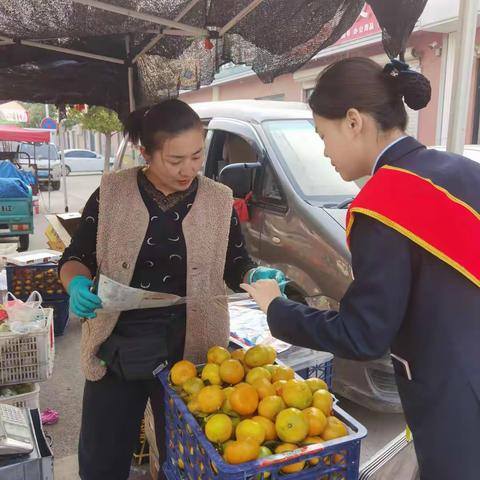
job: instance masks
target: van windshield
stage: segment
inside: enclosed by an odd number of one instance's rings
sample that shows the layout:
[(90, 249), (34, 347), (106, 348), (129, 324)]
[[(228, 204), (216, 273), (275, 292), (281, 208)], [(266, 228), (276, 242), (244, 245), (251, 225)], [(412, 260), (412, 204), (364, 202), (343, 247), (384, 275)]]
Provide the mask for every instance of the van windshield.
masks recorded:
[(268, 121), (263, 124), (273, 147), (287, 175), (297, 191), (305, 200), (312, 202), (329, 203), (340, 203), (355, 196), (361, 190), (356, 183), (344, 181), (331, 164), (329, 159), (324, 156), (324, 144), (315, 130), (313, 120), (305, 119)]
[(46, 159), (50, 158), (50, 160), (57, 160), (59, 157), (57, 149), (54, 144), (37, 144), (21, 143), (18, 148), (19, 152), (23, 152), (28, 154), (33, 161), (34, 157), (37, 160)]

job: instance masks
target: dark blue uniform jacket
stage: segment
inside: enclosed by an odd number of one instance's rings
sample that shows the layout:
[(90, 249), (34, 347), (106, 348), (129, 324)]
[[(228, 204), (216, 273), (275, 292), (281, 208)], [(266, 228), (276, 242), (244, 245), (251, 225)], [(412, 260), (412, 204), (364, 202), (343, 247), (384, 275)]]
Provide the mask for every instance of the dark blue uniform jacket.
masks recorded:
[[(408, 361), (413, 379), (407, 380), (398, 365), (394, 365), (398, 387), (407, 420), (413, 434), (423, 480), (480, 480), (480, 331), (480, 288), (454, 269), (398, 232), (374, 219), (357, 213), (350, 239), (354, 280), (341, 302), (339, 312), (318, 310), (281, 298), (274, 299), (268, 310), (268, 321), (272, 334), (278, 338), (300, 346), (329, 351), (340, 357), (358, 360), (377, 359), (390, 351)], [(409, 170), (442, 187), (480, 212), (480, 165), (461, 156), (427, 149), (411, 137), (407, 137), (388, 149), (379, 160), (377, 169), (386, 164)], [(450, 229), (449, 218), (445, 218), (444, 229)]]

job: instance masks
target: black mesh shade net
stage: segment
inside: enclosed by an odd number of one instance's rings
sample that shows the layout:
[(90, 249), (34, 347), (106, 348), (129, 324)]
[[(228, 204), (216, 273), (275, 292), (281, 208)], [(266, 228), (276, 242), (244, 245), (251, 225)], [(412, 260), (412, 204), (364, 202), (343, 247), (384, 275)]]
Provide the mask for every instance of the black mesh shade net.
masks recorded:
[[(211, 83), (220, 66), (230, 62), (249, 65), (263, 82), (271, 82), (277, 76), (297, 70), (321, 50), (334, 44), (355, 21), (365, 4), (364, 0), (112, 0), (101, 2), (90, 0), (1, 0), (0, 5), (0, 101), (14, 99), (32, 102), (63, 104), (85, 103), (113, 108), (123, 117), (129, 108), (127, 72), (130, 65), (133, 69), (133, 91), (137, 106), (151, 104), (164, 97), (177, 95), (179, 91), (197, 88)], [(427, 0), (369, 0), (382, 28), (384, 48), (391, 57), (395, 57), (405, 48), (406, 42)]]

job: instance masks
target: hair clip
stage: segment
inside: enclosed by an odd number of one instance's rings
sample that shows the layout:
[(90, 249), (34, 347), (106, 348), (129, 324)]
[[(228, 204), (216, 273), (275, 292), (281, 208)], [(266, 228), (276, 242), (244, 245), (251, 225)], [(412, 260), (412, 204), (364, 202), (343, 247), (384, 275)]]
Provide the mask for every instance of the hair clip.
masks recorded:
[(383, 70), (383, 73), (393, 77), (397, 77), (401, 74), (399, 73), (411, 72), (409, 65), (406, 63), (396, 59), (392, 59), (388, 64), (386, 64)]

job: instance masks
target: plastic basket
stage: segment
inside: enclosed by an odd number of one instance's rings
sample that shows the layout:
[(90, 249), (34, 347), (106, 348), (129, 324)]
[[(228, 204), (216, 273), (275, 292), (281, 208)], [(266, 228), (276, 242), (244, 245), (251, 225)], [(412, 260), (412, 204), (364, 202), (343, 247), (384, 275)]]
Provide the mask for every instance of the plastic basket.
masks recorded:
[(67, 295), (62, 284), (58, 276), (58, 265), (55, 263), (47, 263), (29, 266), (7, 265), (6, 269), (7, 275), (7, 284), (8, 290), (14, 294), (18, 298), (25, 300), (32, 291), (38, 291), (44, 300), (63, 299)]
[[(281, 467), (302, 461), (321, 459), (317, 465), (286, 476), (292, 480), (357, 480), (359, 472), (360, 442), (367, 432), (364, 427), (336, 405), (334, 407), (334, 414), (349, 427), (349, 436), (321, 444), (304, 447), (293, 452), (273, 456), (239, 465), (232, 465), (225, 463), (218, 452), (206, 438), (196, 420), (188, 410), (183, 401), (169, 385), (168, 376), (169, 372), (162, 372), (159, 376), (165, 390), (165, 407), (167, 458), (163, 468), (168, 479), (175, 480), (181, 479), (202, 480), (262, 480), (267, 478), (266, 473), (270, 473), (269, 479), (274, 480), (284, 479), (285, 475), (280, 472)], [(179, 458), (184, 462), (184, 471), (177, 466)], [(338, 455), (342, 456), (340, 461)]]
[(53, 323), (53, 309), (44, 309), (44, 311), (39, 313), (45, 325), (40, 331), (26, 334), (4, 333), (0, 333), (0, 385), (7, 385), (25, 383), (31, 383), (44, 381), (52, 376), (55, 350)]
[(32, 385), (32, 391), (27, 393), (17, 395), (8, 397), (0, 397), (0, 403), (12, 405), (21, 408), (36, 409), (40, 408), (39, 400), (40, 390), (40, 386), (37, 382)]
[[(332, 388), (333, 366), (333, 354), (326, 352), (316, 352), (310, 349), (292, 346), (286, 351), (277, 354), (277, 363), (291, 367), (295, 373), (304, 379), (313, 378), (319, 378), (325, 381), (330, 389)], [(233, 350), (240, 348), (248, 349), (252, 347), (252, 344), (231, 334), (229, 348)], [(297, 353), (310, 352), (305, 358), (304, 354), (299, 360), (298, 356), (289, 354), (290, 350)]]
[(61, 336), (63, 335), (69, 320), (69, 298), (66, 294), (63, 299), (53, 300), (48, 300), (43, 302), (42, 305), (45, 308), (50, 308), (53, 310), (53, 314), (54, 330), (55, 336)]
[(333, 369), (333, 360), (328, 360), (327, 362), (321, 364), (313, 365), (295, 372), (304, 379), (313, 378), (319, 378), (323, 379), (331, 389), (332, 385)]

